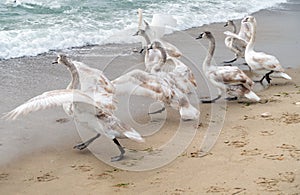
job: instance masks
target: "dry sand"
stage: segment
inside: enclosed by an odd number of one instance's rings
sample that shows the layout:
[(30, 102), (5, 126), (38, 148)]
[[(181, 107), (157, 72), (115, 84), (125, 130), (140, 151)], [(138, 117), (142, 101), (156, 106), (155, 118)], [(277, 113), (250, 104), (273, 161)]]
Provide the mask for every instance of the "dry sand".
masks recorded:
[[(117, 169), (102, 162), (95, 157), (88, 151), (80, 152), (72, 150), (71, 145), (81, 140), (74, 130), (74, 125), (71, 121), (59, 123), (54, 120), (65, 116), (63, 111), (57, 109), (38, 113), (11, 123), (1, 121), (0, 128), (3, 132), (7, 130), (15, 132), (14, 139), (6, 137), (3, 133), (0, 139), (1, 164), (0, 171), (0, 194), (106, 194), (110, 193), (131, 194), (238, 194), (299, 194), (300, 188), (300, 85), (299, 39), (298, 34), (300, 28), (298, 20), (300, 14), (299, 4), (294, 3), (281, 10), (263, 11), (256, 13), (258, 24), (257, 50), (262, 50), (277, 56), (294, 80), (273, 79), (271, 87), (258, 93), (263, 100), (259, 103), (252, 103), (242, 100), (227, 103), (225, 120), (221, 134), (210, 154), (200, 158), (196, 155), (205, 132), (210, 121), (205, 120), (210, 116), (210, 105), (200, 105), (201, 113), (201, 123), (190, 146), (170, 164), (150, 171), (134, 172)], [(1, 95), (1, 113), (6, 111), (30, 98), (47, 90), (63, 88), (67, 85), (69, 77), (67, 72), (62, 73), (59, 67), (53, 69), (46, 65), (55, 57), (52, 53), (32, 58), (23, 58), (1, 62), (1, 70), (9, 64), (13, 65), (9, 74), (2, 78)], [(216, 36), (217, 40), (216, 63), (233, 58), (233, 54), (224, 47), (223, 24), (214, 24), (184, 31), (192, 37), (196, 37), (202, 30), (211, 30)], [(201, 61), (206, 53), (195, 52), (195, 46), (190, 46), (180, 33), (167, 37), (167, 39), (181, 41), (191, 61)], [(171, 131), (179, 120), (177, 112), (171, 112), (164, 128)], [(135, 65), (143, 58), (135, 54), (129, 57), (117, 59), (115, 65), (125, 64), (136, 60)], [(107, 73), (112, 78), (117, 70), (109, 66)], [(85, 58), (77, 53), (80, 59), (93, 62), (90, 58)], [(165, 134), (161, 134), (156, 140), (164, 139)], [(95, 53), (102, 48), (91, 48)], [(27, 65), (33, 67), (25, 69), (21, 67)], [(16, 139), (20, 142), (7, 141)], [(45, 80), (50, 81), (44, 86)], [(208, 44), (203, 41), (204, 47)]]

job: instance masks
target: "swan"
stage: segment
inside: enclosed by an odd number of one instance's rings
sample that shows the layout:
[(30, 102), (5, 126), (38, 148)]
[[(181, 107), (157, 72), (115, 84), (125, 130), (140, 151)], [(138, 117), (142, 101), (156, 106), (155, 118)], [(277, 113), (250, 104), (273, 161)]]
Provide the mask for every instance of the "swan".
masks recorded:
[[(153, 51), (159, 50), (159, 54), (154, 53), (157, 55), (157, 60), (152, 64), (152, 68), (150, 71), (151, 73), (156, 74), (163, 78), (167, 74), (172, 77), (176, 81), (175, 85), (176, 85), (178, 89), (180, 89), (182, 93), (188, 94), (196, 90), (197, 86), (197, 84), (193, 73), (191, 69), (181, 61), (179, 59), (169, 56), (166, 51), (162, 44), (158, 41), (154, 41), (150, 46), (148, 50)], [(147, 67), (147, 61), (150, 61), (147, 59), (147, 55), (145, 55), (145, 64)]]
[(225, 98), (228, 100), (234, 100), (239, 97), (244, 96), (250, 100), (259, 101), (260, 99), (251, 89), (254, 83), (242, 70), (235, 66), (217, 66), (211, 65), (211, 61), (214, 53), (215, 47), (215, 40), (211, 32), (205, 31), (200, 34), (196, 39), (207, 38), (209, 41), (209, 46), (207, 55), (203, 63), (203, 70), (206, 76), (213, 85), (217, 87), (218, 91), (218, 96), (211, 100), (203, 100), (202, 103), (212, 103), (221, 98), (222, 91), (234, 97)]
[(35, 111), (41, 110), (53, 107), (61, 106), (65, 104), (72, 104), (74, 111), (74, 120), (80, 124), (84, 124), (88, 128), (95, 131), (100, 135), (103, 134), (112, 140), (117, 146), (120, 151), (120, 155), (111, 158), (111, 161), (118, 161), (122, 159), (124, 155), (125, 151), (117, 139), (118, 138), (128, 138), (135, 141), (143, 142), (144, 140), (137, 131), (123, 123), (101, 104), (101, 102), (97, 101), (91, 97), (87, 94), (77, 89), (65, 89), (61, 90), (48, 91), (29, 100), (3, 116), (2, 118), (9, 120), (14, 120), (20, 115), (25, 115)]
[[(146, 71), (159, 77), (163, 79), (166, 78), (173, 81), (176, 88), (176, 90), (180, 90), (180, 93), (185, 94), (189, 94), (195, 91), (197, 87), (195, 78), (190, 68), (183, 63), (179, 59), (172, 57), (170, 57), (167, 53), (165, 49), (160, 41), (154, 41), (149, 47), (146, 51), (145, 57), (145, 61)], [(165, 110), (165, 106), (161, 109), (147, 114), (153, 114), (160, 113)]]
[[(168, 54), (173, 57), (177, 57), (178, 58), (182, 56), (182, 54), (178, 48), (172, 44), (168, 42), (161, 39), (165, 33), (165, 26), (169, 25), (170, 26), (176, 26), (177, 22), (172, 16), (159, 14), (154, 14), (150, 25), (147, 21), (143, 20), (142, 9), (138, 8), (138, 19), (139, 17), (138, 24), (138, 31), (133, 35), (139, 35), (141, 36), (146, 40), (142, 41), (142, 48), (140, 52), (141, 54), (149, 44), (154, 41), (157, 40), (161, 41), (161, 42), (164, 46)], [(144, 21), (145, 26), (143, 30), (142, 20), (143, 21)]]
[[(112, 82), (116, 88), (116, 95), (121, 95), (125, 94), (136, 95), (145, 97), (149, 97), (155, 100), (160, 101), (170, 106), (174, 109), (179, 110), (180, 115), (182, 120), (195, 120), (199, 118), (200, 111), (191, 105), (187, 96), (179, 90), (176, 86), (175, 81), (172, 77), (167, 75), (163, 79), (157, 75), (146, 72), (142, 70), (135, 69), (127, 73), (122, 75), (114, 80)], [(161, 110), (154, 113), (162, 112), (165, 108)], [(153, 112), (148, 114), (154, 114)]]
[[(292, 79), (289, 75), (284, 72), (284, 68), (283, 68), (278, 60), (275, 56), (270, 55), (263, 52), (258, 52), (254, 51), (254, 47), (256, 36), (256, 27), (257, 25), (255, 17), (251, 16), (248, 16), (243, 19), (242, 23), (247, 23), (251, 25), (251, 33), (252, 35), (250, 40), (248, 44), (247, 45), (245, 52), (245, 59), (248, 65), (254, 72), (260, 75), (264, 75), (260, 81), (262, 83), (265, 78), (269, 85), (271, 80), (270, 76), (275, 77), (279, 77), (284, 78), (288, 80)], [(243, 40), (243, 38), (239, 36), (228, 33), (225, 35), (227, 35)]]
[[(97, 101), (101, 102), (104, 106), (104, 107), (112, 112), (116, 109), (116, 100), (114, 94), (115, 88), (103, 73), (103, 72), (97, 69), (92, 68), (80, 62), (74, 61), (69, 60), (66, 55), (62, 54), (58, 54), (56, 60), (51, 64), (61, 64), (66, 66), (69, 71), (71, 75), (71, 81), (67, 87), (67, 89), (78, 89), (86, 93), (92, 97)], [(101, 136), (98, 134), (86, 141), (78, 144), (73, 147), (75, 149), (83, 150), (96, 139)], [(63, 104), (63, 108), (67, 115), (73, 117), (74, 112), (73, 111), (73, 104), (69, 103), (65, 103), (67, 104)]]
[[(230, 49), (234, 54), (235, 52), (235, 58), (231, 60), (227, 61), (224, 61), (224, 63), (231, 63), (235, 61), (239, 58), (244, 58), (245, 51), (247, 44), (247, 42), (245, 42), (239, 39), (234, 38), (230, 36), (227, 36), (225, 39), (225, 43), (226, 47)], [(237, 34), (242, 37), (247, 41), (251, 40), (247, 33), (249, 28), (247, 24), (243, 23), (242, 22), (240, 32)], [(224, 27), (228, 26), (232, 26), (233, 28), (233, 33), (236, 34), (237, 32), (236, 26), (232, 20), (229, 20), (225, 23)]]

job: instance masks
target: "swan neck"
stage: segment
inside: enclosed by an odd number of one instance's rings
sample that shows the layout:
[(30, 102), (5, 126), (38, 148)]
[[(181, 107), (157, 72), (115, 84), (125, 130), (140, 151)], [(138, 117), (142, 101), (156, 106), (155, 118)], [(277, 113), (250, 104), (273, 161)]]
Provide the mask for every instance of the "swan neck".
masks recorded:
[(162, 57), (161, 61), (163, 64), (166, 63), (167, 58), (167, 54), (165, 49), (161, 47), (158, 48), (158, 49), (161, 53)]
[(211, 66), (211, 61), (214, 54), (215, 46), (215, 40), (213, 36), (212, 36), (208, 38), (209, 40), (209, 45), (206, 57), (203, 63), (203, 70), (205, 71), (207, 67)]
[(151, 44), (150, 38), (149, 37), (146, 33), (146, 32), (141, 35), (143, 36), (145, 40), (147, 45)]
[(251, 34), (252, 34), (249, 42), (246, 48), (246, 50), (248, 50), (253, 49), (256, 37), (256, 23), (254, 20), (253, 24), (252, 22), (250, 26), (251, 28)]
[(64, 63), (67, 67), (71, 74), (72, 79), (69, 85), (68, 84), (68, 89), (78, 89), (79, 87), (79, 75), (78, 71), (76, 67), (73, 63), (69, 61), (65, 61)]
[(233, 32), (233, 33), (237, 33), (237, 29), (235, 24), (233, 23), (232, 22)]

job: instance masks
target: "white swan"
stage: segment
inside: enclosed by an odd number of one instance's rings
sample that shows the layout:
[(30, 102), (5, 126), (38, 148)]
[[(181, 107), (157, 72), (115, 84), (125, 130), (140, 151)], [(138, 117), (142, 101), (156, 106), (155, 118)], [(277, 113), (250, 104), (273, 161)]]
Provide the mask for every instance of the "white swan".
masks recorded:
[[(101, 103), (104, 107), (112, 113), (116, 108), (116, 100), (114, 96), (114, 91), (115, 91), (114, 87), (111, 83), (106, 77), (103, 72), (97, 69), (92, 68), (80, 62), (74, 61), (69, 60), (65, 54), (59, 54), (56, 60), (51, 64), (61, 64), (66, 66), (70, 72), (72, 79), (70, 83), (66, 89), (79, 89), (87, 94), (91, 97), (96, 101)], [(97, 135), (84, 142), (78, 144), (73, 147), (75, 149), (83, 150), (96, 139), (101, 135), (97, 133)], [(69, 116), (73, 117), (74, 112), (73, 111), (73, 104), (69, 103), (63, 105), (63, 109)]]
[(244, 72), (237, 67), (233, 66), (217, 66), (211, 65), (211, 61), (214, 53), (215, 47), (215, 40), (211, 32), (206, 31), (200, 34), (196, 39), (207, 38), (209, 41), (209, 46), (207, 55), (203, 63), (203, 70), (206, 76), (213, 85), (217, 87), (218, 91), (218, 97), (211, 100), (203, 100), (202, 103), (210, 103), (214, 102), (221, 97), (222, 91), (234, 97), (226, 98), (229, 100), (234, 100), (239, 97), (244, 96), (249, 99), (256, 101), (259, 101), (260, 99), (251, 89), (254, 83)]
[(125, 151), (116, 138), (128, 138), (140, 142), (144, 141), (140, 134), (133, 129), (134, 128), (129, 127), (123, 123), (109, 111), (105, 110), (105, 105), (102, 105), (101, 102), (97, 102), (87, 94), (79, 90), (73, 90), (65, 89), (63, 90), (57, 90), (46, 92), (42, 94), (31, 99), (13, 110), (6, 114), (3, 118), (15, 120), (19, 115), (24, 115), (36, 111), (66, 104), (72, 104), (74, 111), (74, 120), (79, 123), (84, 125), (88, 128), (95, 131), (100, 135), (103, 134), (112, 140), (116, 144), (120, 151), (120, 155), (115, 157), (110, 158), (113, 161), (117, 161), (122, 159), (124, 155)]
[[(248, 43), (239, 39), (234, 38), (230, 36), (227, 36), (225, 39), (225, 43), (226, 47), (230, 49), (235, 55), (235, 58), (231, 60), (227, 61), (224, 61), (224, 63), (231, 63), (235, 61), (239, 58), (244, 58), (245, 51), (247, 44)], [(248, 31), (250, 30), (248, 25), (244, 23), (241, 23), (241, 27), (239, 32), (238, 34), (239, 36), (244, 38), (247, 41), (251, 40), (250, 39)], [(228, 26), (232, 26), (233, 27), (233, 31), (232, 33), (236, 34), (237, 32), (236, 26), (232, 20), (228, 20), (224, 26), (224, 27)]]
[[(186, 95), (179, 90), (176, 86), (175, 81), (172, 77), (166, 75), (166, 77), (162, 78), (157, 75), (153, 74), (140, 70), (133, 70), (123, 75), (122, 75), (114, 80), (112, 82), (116, 88), (116, 94), (119, 95), (126, 94), (142, 96), (151, 98), (162, 102), (170, 106), (174, 109), (179, 110), (180, 115), (182, 120), (194, 120), (199, 118), (200, 111), (194, 107), (190, 104), (189, 100)], [(154, 113), (162, 112), (165, 108), (161, 110)]]
[[(262, 52), (258, 52), (254, 51), (254, 47), (256, 36), (256, 19), (252, 16), (248, 16), (243, 19), (242, 23), (249, 23), (251, 26), (251, 31), (252, 35), (250, 40), (248, 44), (247, 45), (245, 52), (245, 59), (250, 68), (256, 73), (260, 75), (264, 75), (260, 81), (262, 84), (262, 82), (265, 78), (269, 84), (271, 80), (270, 76), (275, 77), (279, 77), (284, 78), (291, 81), (291, 77), (285, 73), (283, 68), (280, 63), (276, 57)], [(236, 35), (230, 34), (226, 34), (232, 36), (239, 39), (244, 39), (241, 37)]]
[[(160, 41), (162, 43), (166, 50), (169, 55), (173, 57), (177, 57), (177, 58), (182, 56), (182, 54), (178, 48), (172, 44), (168, 42), (161, 39), (164, 36), (165, 32), (165, 27), (168, 26), (176, 26), (177, 22), (171, 15), (154, 14), (152, 20), (151, 24), (150, 24), (144, 20), (143, 20), (142, 9), (138, 8), (138, 18), (139, 16), (138, 25), (138, 31), (133, 35), (138, 35), (142, 36), (146, 40), (142, 41), (142, 50), (139, 52), (142, 53), (145, 48), (152, 42), (156, 40)], [(144, 21), (145, 26), (143, 28), (143, 24), (142, 21)]]

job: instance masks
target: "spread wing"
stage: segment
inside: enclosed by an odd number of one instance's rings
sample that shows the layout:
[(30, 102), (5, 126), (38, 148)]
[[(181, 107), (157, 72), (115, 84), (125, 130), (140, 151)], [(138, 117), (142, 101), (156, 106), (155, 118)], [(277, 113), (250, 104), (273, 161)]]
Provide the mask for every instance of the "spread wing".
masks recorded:
[(20, 115), (25, 115), (30, 113), (33, 112), (62, 105), (68, 103), (80, 102), (93, 105), (95, 107), (102, 107), (99, 105), (97, 105), (95, 101), (85, 94), (78, 90), (69, 90), (65, 89), (63, 90), (57, 90), (46, 92), (29, 100), (3, 116), (2, 118), (9, 120), (13, 120), (15, 119)]
[(223, 67), (219, 67), (215, 70), (210, 72), (210, 77), (215, 80), (219, 82), (223, 82), (224, 84), (231, 85), (237, 85), (241, 84), (248, 88), (249, 90), (253, 85), (253, 81), (241, 70), (237, 67), (233, 66), (225, 66)]

